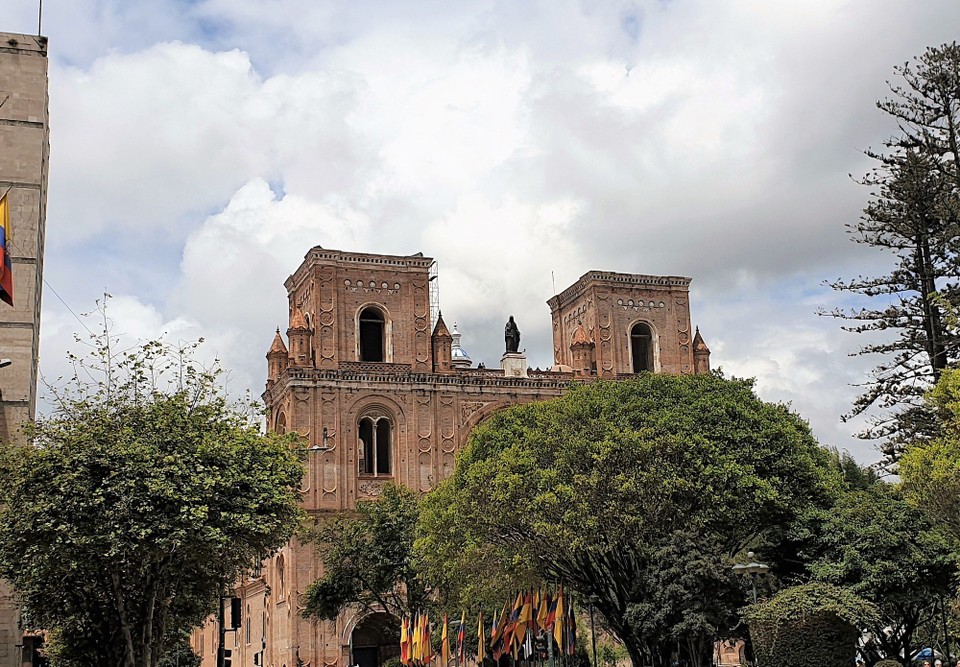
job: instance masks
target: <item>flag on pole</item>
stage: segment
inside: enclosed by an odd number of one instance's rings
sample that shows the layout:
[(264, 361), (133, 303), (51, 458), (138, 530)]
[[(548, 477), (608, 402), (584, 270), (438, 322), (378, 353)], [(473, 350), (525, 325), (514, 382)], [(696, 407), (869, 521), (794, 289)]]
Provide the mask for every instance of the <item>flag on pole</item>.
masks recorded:
[(9, 189), (0, 199), (0, 299), (13, 307), (13, 284), (11, 250), (11, 230), (9, 218)]
[(457, 635), (457, 661), (458, 665), (462, 665), (465, 661), (465, 611), (462, 611), (462, 614), (460, 624)]
[(508, 603), (505, 603), (502, 610), (498, 621), (496, 617), (494, 618), (493, 627), (491, 634), (491, 649), (494, 661), (498, 661), (506, 651), (505, 640), (505, 632), (508, 622)]
[(562, 585), (558, 591), (555, 612), (555, 621), (553, 627), (554, 637), (556, 641), (558, 649), (563, 653), (564, 649), (563, 638), (565, 634), (564, 627), (566, 623), (566, 618)]
[(432, 641), (430, 623), (428, 614), (424, 614), (424, 628), (422, 642), (422, 662), (426, 664), (430, 663), (435, 657), (432, 647)]
[(441, 644), (440, 655), (441, 667), (445, 667), (449, 664), (450, 656), (448, 617), (446, 613), (444, 613), (441, 634)]
[(503, 635), (504, 652), (510, 651), (513, 641), (514, 632), (516, 628), (523, 605), (522, 593), (518, 593), (516, 601), (511, 611), (509, 618), (502, 631)]
[(550, 597), (548, 591), (544, 591), (541, 593), (538, 592), (539, 602), (537, 609), (536, 626), (538, 631), (543, 631), (547, 630), (547, 624), (548, 612), (550, 601)]
[(550, 601), (547, 612), (547, 617), (544, 626), (549, 632), (552, 632), (555, 626), (557, 615), (558, 595), (563, 595), (562, 594), (562, 586), (560, 589), (561, 592), (557, 595), (554, 595)]
[(533, 599), (532, 595), (529, 591), (524, 598), (514, 631), (515, 643), (521, 646), (525, 640), (528, 627), (529, 627), (533, 618)]
[(418, 663), (421, 659), (420, 649), (421, 645), (421, 636), (422, 626), (420, 614), (418, 613), (412, 621), (413, 626), (412, 630), (411, 649), (410, 661), (413, 663)]
[[(477, 662), (478, 664), (482, 663), (486, 656), (485, 645), (485, 634), (482, 611), (481, 609), (478, 616), (478, 639)], [(496, 622), (496, 617), (494, 614), (494, 625)]]
[(567, 614), (568, 618), (567, 625), (567, 655), (573, 656), (575, 654), (576, 640), (576, 621), (572, 604), (568, 605)]
[(408, 619), (405, 615), (401, 624), (400, 647), (401, 651), (400, 662), (404, 665), (409, 665), (409, 654), (410, 656), (409, 647), (410, 641), (409, 632)]

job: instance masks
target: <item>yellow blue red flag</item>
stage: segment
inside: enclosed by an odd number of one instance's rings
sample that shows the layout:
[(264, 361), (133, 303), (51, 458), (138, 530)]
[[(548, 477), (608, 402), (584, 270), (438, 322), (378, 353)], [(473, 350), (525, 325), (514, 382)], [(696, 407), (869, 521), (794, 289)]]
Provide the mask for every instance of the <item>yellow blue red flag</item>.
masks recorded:
[(0, 263), (0, 299), (13, 307), (13, 283), (11, 249), (11, 230), (9, 218), (9, 193), (5, 193), (0, 199), (0, 256), (2, 256), (2, 263)]

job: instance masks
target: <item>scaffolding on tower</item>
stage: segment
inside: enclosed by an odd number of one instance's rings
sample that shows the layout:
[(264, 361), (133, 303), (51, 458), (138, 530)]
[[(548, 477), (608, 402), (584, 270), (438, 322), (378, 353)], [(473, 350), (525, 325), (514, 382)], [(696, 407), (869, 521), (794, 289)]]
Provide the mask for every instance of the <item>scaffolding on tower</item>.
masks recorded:
[(433, 331), (439, 317), (439, 291), (438, 268), (438, 263), (435, 259), (431, 264), (429, 270), (429, 280), (428, 278), (429, 290), (430, 318), (430, 332)]

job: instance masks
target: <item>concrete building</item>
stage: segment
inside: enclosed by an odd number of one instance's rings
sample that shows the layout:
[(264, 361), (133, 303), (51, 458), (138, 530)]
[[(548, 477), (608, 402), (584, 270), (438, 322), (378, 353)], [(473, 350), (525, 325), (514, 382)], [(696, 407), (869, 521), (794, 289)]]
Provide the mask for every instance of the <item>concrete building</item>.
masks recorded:
[[(677, 374), (709, 371), (709, 351), (697, 331), (691, 331), (688, 292), (690, 279), (591, 271), (548, 302), (552, 312), (555, 366), (545, 371), (528, 369), (523, 349), (504, 353), (498, 368), (475, 367), (460, 343), (460, 331), (451, 334), (430, 295), (432, 259), (421, 255), (397, 256), (344, 252), (314, 247), (287, 282), (289, 321), (285, 340), (278, 329), (267, 356), (268, 374), (264, 397), (270, 430), (299, 432), (315, 450), (309, 454), (302, 490), (304, 508), (314, 516), (351, 510), (358, 500), (377, 498), (386, 482), (396, 482), (426, 493), (453, 472), (455, 457), (476, 425), (502, 407), (560, 396), (574, 379), (626, 378), (644, 370)], [(323, 573), (314, 547), (293, 540), (238, 584), (234, 593), (242, 598), (242, 626), (225, 640), (235, 666), (377, 667), (400, 650), (386, 614), (352, 610), (333, 622), (316, 623), (301, 617), (303, 591)], [(204, 667), (216, 666), (217, 625), (212, 622), (194, 633), (193, 646), (202, 655)]]
[[(19, 425), (35, 416), (37, 392), (38, 352), (49, 149), (47, 65), (47, 39), (41, 36), (0, 33), (0, 197), (6, 192), (10, 210), (11, 237), (6, 244), (12, 256), (14, 308), (0, 302), (0, 358), (10, 360), (11, 364), (0, 367), (0, 443), (8, 443), (19, 438)], [(0, 667), (17, 667), (34, 664), (33, 637), (24, 637), (10, 589), (0, 581)]]

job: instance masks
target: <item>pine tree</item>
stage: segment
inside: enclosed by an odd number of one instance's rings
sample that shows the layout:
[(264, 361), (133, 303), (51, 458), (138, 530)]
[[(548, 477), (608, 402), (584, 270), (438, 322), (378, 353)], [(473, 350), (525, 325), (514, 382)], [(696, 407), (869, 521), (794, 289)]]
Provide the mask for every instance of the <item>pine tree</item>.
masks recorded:
[(881, 340), (864, 345), (853, 354), (882, 356), (845, 419), (876, 410), (860, 437), (883, 440), (883, 450), (894, 461), (905, 442), (931, 437), (937, 433), (937, 420), (922, 399), (944, 369), (960, 357), (960, 333), (948, 324), (948, 314), (960, 304), (960, 169), (957, 164), (960, 141), (960, 47), (955, 43), (928, 49), (922, 56), (896, 68), (897, 82), (889, 84), (892, 96), (876, 105), (896, 121), (898, 133), (886, 141), (884, 151), (866, 151), (879, 164), (859, 182), (871, 188), (870, 199), (859, 222), (848, 226), (853, 240), (891, 253), (896, 262), (887, 275), (830, 282), (832, 288), (875, 299), (878, 306), (820, 312), (851, 322), (843, 329), (857, 333), (880, 333)]

